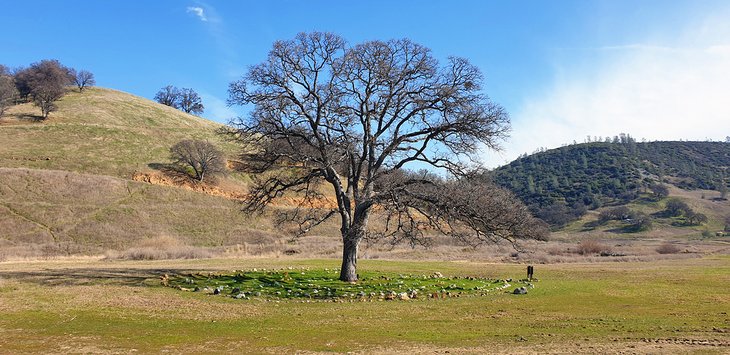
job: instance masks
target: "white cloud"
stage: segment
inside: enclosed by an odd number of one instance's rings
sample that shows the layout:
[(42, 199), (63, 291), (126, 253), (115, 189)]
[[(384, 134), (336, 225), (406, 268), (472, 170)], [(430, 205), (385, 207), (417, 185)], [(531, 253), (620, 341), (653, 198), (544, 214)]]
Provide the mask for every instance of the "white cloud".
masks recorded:
[[(726, 26), (712, 26), (710, 20), (699, 30), (690, 30), (672, 46), (662, 46), (650, 44), (635, 44), (597, 48), (589, 53), (593, 59), (597, 53), (601, 60), (588, 70), (573, 70), (569, 63), (556, 69), (559, 74), (547, 91), (536, 97), (528, 98), (513, 115), (513, 130), (511, 138), (504, 144), (505, 150), (500, 156), (492, 156), (485, 159), (489, 166), (503, 165), (523, 153), (531, 153), (540, 147), (553, 148), (575, 140), (581, 142), (588, 136), (610, 136), (627, 133), (638, 139), (659, 140), (721, 140), (730, 135), (730, 50), (730, 32)], [(716, 29), (708, 32), (708, 26)]]
[(189, 6), (191, 7), (187, 7), (186, 11), (187, 13), (191, 13), (198, 17), (201, 21), (206, 22), (209, 20), (206, 16), (204, 9), (201, 7), (197, 7)]

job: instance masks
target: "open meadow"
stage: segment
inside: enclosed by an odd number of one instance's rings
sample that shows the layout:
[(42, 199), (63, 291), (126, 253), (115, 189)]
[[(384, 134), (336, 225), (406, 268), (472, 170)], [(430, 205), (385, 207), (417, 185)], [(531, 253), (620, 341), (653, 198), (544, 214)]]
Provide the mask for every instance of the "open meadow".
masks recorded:
[[(727, 353), (730, 349), (730, 258), (726, 255), (644, 262), (607, 262), (536, 265), (534, 287), (525, 295), (512, 295), (512, 288), (482, 296), (473, 295), (441, 299), (422, 297), (405, 301), (357, 300), (340, 302), (256, 297), (235, 300), (228, 292), (214, 295), (208, 290), (195, 292), (162, 286), (161, 277), (196, 272), (213, 274), (253, 269), (320, 270), (339, 267), (337, 259), (258, 258), (157, 261), (106, 261), (93, 258), (65, 259), (0, 263), (0, 353), (101, 353), (160, 352), (183, 353), (222, 352), (287, 353), (300, 352), (427, 353), (584, 353)], [(362, 260), (360, 271), (402, 274), (487, 277), (492, 279), (525, 278), (525, 265), (502, 263)]]

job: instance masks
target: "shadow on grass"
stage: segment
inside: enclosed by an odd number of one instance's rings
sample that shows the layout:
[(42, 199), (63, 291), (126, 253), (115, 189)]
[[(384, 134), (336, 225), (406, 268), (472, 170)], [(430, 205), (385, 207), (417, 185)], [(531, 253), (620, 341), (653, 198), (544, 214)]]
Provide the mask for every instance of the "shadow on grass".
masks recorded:
[(171, 275), (178, 274), (184, 270), (178, 269), (161, 269), (157, 268), (145, 269), (119, 269), (109, 268), (105, 269), (93, 268), (76, 268), (72, 269), (62, 269), (31, 271), (0, 271), (0, 279), (8, 279), (18, 281), (34, 283), (45, 286), (66, 286), (99, 285), (134, 286), (142, 287), (146, 286), (159, 285), (161, 277), (165, 275)]
[(175, 164), (165, 163), (153, 163), (155, 162), (147, 164), (149, 168), (156, 170), (160, 172), (166, 177), (180, 184), (194, 182), (195, 180), (189, 173), (186, 169), (180, 166)]
[(6, 115), (0, 118), (0, 124), (15, 124), (36, 123), (40, 123), (46, 120), (42, 115), (28, 114), (23, 113), (21, 114), (12, 114)]

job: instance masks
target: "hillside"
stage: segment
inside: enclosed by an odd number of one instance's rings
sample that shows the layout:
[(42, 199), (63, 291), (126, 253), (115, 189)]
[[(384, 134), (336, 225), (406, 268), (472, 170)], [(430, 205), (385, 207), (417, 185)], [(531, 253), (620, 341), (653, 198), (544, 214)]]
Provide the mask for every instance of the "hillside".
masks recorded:
[(188, 186), (181, 188), (164, 179), (155, 168), (169, 162), (169, 148), (180, 140), (188, 138), (207, 139), (219, 146), (230, 156), (234, 156), (237, 148), (233, 144), (225, 142), (216, 134), (219, 124), (126, 93), (100, 88), (91, 88), (81, 93), (72, 90), (58, 102), (58, 111), (52, 113), (47, 120), (38, 120), (39, 109), (29, 104), (14, 106), (0, 121), (0, 195), (0, 261), (7, 258), (78, 254), (98, 254), (110, 249), (123, 250), (157, 238), (192, 246), (221, 248), (239, 245), (251, 253), (264, 252), (282, 244), (267, 219), (248, 218), (240, 213), (237, 200), (229, 198), (230, 192), (245, 189), (245, 178), (234, 174), (221, 180), (217, 186)]
[(148, 169), (152, 166), (169, 161), (169, 148), (178, 141), (188, 138), (207, 139), (217, 144), (230, 153), (235, 152), (235, 147), (224, 143), (215, 133), (220, 124), (187, 114), (173, 108), (155, 103), (143, 98), (114, 90), (99, 88), (90, 88), (81, 93), (72, 90), (58, 102), (58, 111), (52, 113), (47, 120), (38, 120), (39, 109), (29, 104), (12, 107), (0, 122), (0, 167), (49, 169), (62, 170), (127, 178), (131, 177), (134, 172)]
[[(246, 216), (239, 212), (238, 198), (244, 194), (248, 177), (234, 173), (220, 179), (216, 185), (184, 183), (163, 174), (159, 168), (170, 162), (169, 148), (178, 141), (189, 138), (206, 139), (221, 147), (229, 157), (235, 157), (238, 147), (215, 134), (220, 125), (130, 94), (102, 88), (91, 88), (81, 93), (71, 90), (58, 104), (58, 109), (46, 121), (38, 118), (39, 110), (29, 104), (14, 106), (0, 121), (0, 245), (0, 259), (103, 253), (109, 250), (123, 251), (146, 245), (159, 249), (182, 246), (252, 255), (290, 253), (302, 255), (338, 256), (337, 223), (322, 224), (316, 235), (291, 244), (283, 233), (272, 225), (270, 216)], [(495, 180), (514, 191), (538, 212), (548, 212), (555, 216), (570, 214), (579, 206), (581, 220), (571, 214), (556, 237), (567, 251), (575, 238), (612, 238), (621, 225), (617, 221), (596, 227), (595, 222), (600, 212), (614, 205), (627, 203), (635, 210), (654, 216), (664, 208), (666, 200), (648, 201), (646, 188), (661, 178), (683, 188), (670, 186), (670, 195), (688, 200), (692, 207), (711, 218), (704, 226), (687, 228), (674, 226), (676, 219), (657, 217), (654, 230), (641, 235), (650, 238), (658, 235), (682, 238), (709, 229), (722, 229), (722, 218), (730, 214), (729, 203), (710, 200), (719, 192), (685, 189), (709, 186), (720, 177), (728, 163), (728, 143), (659, 142), (655, 143), (619, 144), (595, 143), (565, 147), (522, 158), (495, 171)], [(363, 256), (420, 258), (426, 255), (460, 259), (467, 253), (460, 243), (436, 237), (435, 248), (427, 252), (376, 244), (363, 246)], [(512, 254), (511, 249), (499, 246), (491, 251), (468, 251), (499, 258)], [(289, 208), (290, 195), (276, 208)]]
[(706, 189), (705, 195), (707, 199), (720, 197), (723, 186), (727, 187), (726, 171), (730, 165), (730, 143), (712, 142), (652, 142), (638, 143), (629, 138), (622, 143), (589, 143), (572, 145), (524, 156), (494, 171), (494, 178), (497, 183), (512, 190), (539, 215), (550, 221), (554, 225), (563, 225), (580, 216), (587, 210), (606, 206), (626, 204), (641, 198), (653, 198), (652, 187), (662, 184), (669, 184), (687, 190)]

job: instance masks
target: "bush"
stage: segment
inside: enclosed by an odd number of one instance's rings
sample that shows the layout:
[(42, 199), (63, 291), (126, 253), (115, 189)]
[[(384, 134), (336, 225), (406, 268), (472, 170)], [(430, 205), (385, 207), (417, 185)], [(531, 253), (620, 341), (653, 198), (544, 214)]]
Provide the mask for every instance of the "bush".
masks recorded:
[(214, 145), (208, 141), (192, 140), (184, 140), (175, 144), (170, 150), (172, 159), (180, 172), (186, 173), (198, 181), (203, 182), (205, 177), (223, 174), (226, 170), (226, 161), (221, 151)]
[(673, 244), (669, 243), (664, 243), (662, 244), (656, 248), (657, 253), (662, 254), (674, 254), (679, 252), (680, 250), (678, 247)]
[(631, 233), (641, 232), (651, 230), (653, 226), (653, 221), (651, 217), (643, 213), (636, 213), (630, 221), (628, 225), (624, 228), (625, 231)]
[(602, 224), (610, 220), (616, 220), (621, 221), (626, 220), (633, 219), (637, 217), (637, 213), (625, 206), (621, 206), (613, 208), (607, 209), (599, 213), (599, 220)]
[(674, 198), (667, 201), (665, 208), (667, 215), (674, 217), (679, 216), (683, 214), (688, 214), (693, 212), (687, 203), (675, 198)]
[(106, 259), (143, 260), (156, 260), (179, 259), (193, 259), (210, 258), (214, 256), (212, 252), (205, 248), (196, 247), (185, 245), (176, 239), (168, 236), (162, 236), (142, 241), (138, 247), (133, 247), (121, 252), (111, 251), (106, 254)]
[(579, 243), (576, 252), (582, 255), (590, 255), (604, 253), (611, 253), (611, 248), (597, 241), (593, 240), (584, 240)]
[(656, 200), (660, 200), (668, 196), (669, 195), (669, 191), (667, 187), (663, 184), (659, 183), (658, 184), (654, 184), (649, 187), (649, 188), (652, 192)]
[(707, 216), (701, 213), (692, 212), (688, 212), (686, 216), (686, 220), (689, 225), (699, 225), (707, 222), (708, 220)]

